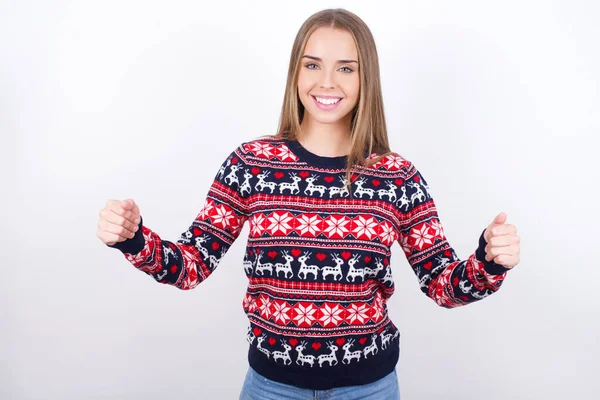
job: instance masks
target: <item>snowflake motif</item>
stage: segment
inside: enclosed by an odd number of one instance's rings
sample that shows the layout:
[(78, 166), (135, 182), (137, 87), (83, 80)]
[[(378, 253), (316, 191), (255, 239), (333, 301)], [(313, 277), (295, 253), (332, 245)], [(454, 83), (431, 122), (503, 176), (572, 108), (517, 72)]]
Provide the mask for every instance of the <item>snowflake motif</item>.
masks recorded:
[(280, 321), (282, 325), (286, 325), (290, 319), (289, 315), (287, 314), (291, 309), (287, 302), (281, 301), (274, 301), (273, 304), (273, 318), (276, 322)]
[(310, 235), (315, 236), (321, 231), (319, 225), (321, 222), (321, 218), (316, 215), (311, 215), (303, 214), (301, 217), (297, 218), (298, 226), (296, 229), (301, 235), (306, 235), (304, 234), (310, 233)]
[(211, 215), (211, 219), (212, 223), (216, 225), (220, 225), (222, 228), (226, 228), (231, 225), (230, 220), (235, 220), (236, 218), (232, 210), (224, 205), (219, 206), (215, 207), (215, 212)]
[(376, 235), (375, 228), (377, 225), (377, 221), (372, 217), (367, 218), (360, 216), (353, 221), (357, 225), (353, 232), (354, 235), (357, 239), (363, 237), (363, 236), (370, 240)]
[(250, 227), (251, 235), (254, 237), (261, 237), (265, 229), (263, 225), (265, 218), (263, 214), (255, 214), (250, 220)]
[(257, 156), (265, 158), (272, 158), (273, 156), (274, 155), (270, 152), (274, 149), (272, 145), (265, 143), (255, 142), (251, 144), (250, 152), (251, 151)]
[(372, 309), (373, 310), (371, 318), (374, 322), (378, 322), (383, 316), (384, 307), (382, 299), (380, 292), (376, 292), (376, 295)]
[(401, 237), (400, 244), (404, 252), (409, 255), (411, 254), (411, 250), (412, 248), (410, 244), (408, 235), (402, 235)]
[(434, 237), (435, 236), (444, 239), (445, 237), (444, 229), (439, 220), (433, 220), (430, 225), (431, 230), (432, 229)]
[(201, 210), (199, 214), (199, 219), (204, 219), (210, 216), (210, 214), (214, 209), (214, 204), (212, 200), (210, 199), (206, 199), (204, 205)]
[(325, 304), (320, 310), (323, 315), (319, 320), (319, 321), (323, 327), (338, 326), (342, 319), (340, 315), (344, 310), (337, 303), (333, 308), (329, 304)]
[(396, 233), (393, 227), (388, 223), (384, 221), (382, 224), (380, 224), (381, 231), (379, 235), (381, 239), (382, 243), (389, 245), (393, 243), (396, 239)]
[(338, 217), (332, 216), (325, 220), (325, 221), (328, 226), (323, 230), (329, 238), (333, 238), (334, 236), (338, 236), (339, 238), (343, 238), (349, 233), (349, 229), (345, 226), (350, 222), (347, 217), (343, 216)]
[(426, 244), (432, 245), (433, 243), (434, 236), (429, 233), (429, 227), (425, 222), (419, 227), (413, 229), (410, 235), (414, 242), (415, 246), (422, 250)]
[(364, 304), (359, 306), (356, 304), (352, 304), (347, 310), (347, 315), (346, 320), (351, 323), (358, 321), (363, 324), (369, 318), (367, 314), (369, 308)]
[(265, 295), (261, 295), (260, 298), (261, 304), (259, 307), (260, 314), (266, 319), (268, 319), (271, 315), (271, 299)]
[(297, 315), (294, 318), (294, 322), (300, 327), (303, 323), (306, 326), (311, 326), (314, 322), (316, 318), (313, 314), (318, 310), (312, 306), (314, 305), (312, 303), (307, 306), (298, 303), (294, 309)]
[(288, 212), (284, 212), (280, 213), (274, 212), (267, 218), (270, 224), (267, 228), (273, 235), (279, 231), (286, 235), (293, 229), (289, 224), (292, 219), (293, 221), (293, 216)]
[(397, 170), (401, 168), (405, 163), (405, 160), (400, 157), (392, 155), (388, 155), (385, 159), (384, 163), (387, 169), (390, 170)]
[(244, 308), (248, 310), (248, 312), (252, 312), (256, 310), (257, 309), (257, 305), (256, 301), (254, 297), (248, 294), (247, 294), (244, 300), (243, 304)]
[(280, 160), (285, 161), (297, 161), (298, 157), (293, 153), (291, 151), (286, 145), (282, 145), (276, 148), (279, 152), (277, 156)]

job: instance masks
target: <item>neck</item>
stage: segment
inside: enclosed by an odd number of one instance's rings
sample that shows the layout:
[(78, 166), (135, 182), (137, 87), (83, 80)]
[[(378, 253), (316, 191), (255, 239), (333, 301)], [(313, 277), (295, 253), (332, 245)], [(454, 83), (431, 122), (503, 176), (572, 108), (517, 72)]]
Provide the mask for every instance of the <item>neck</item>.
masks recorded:
[(349, 154), (351, 149), (350, 128), (350, 119), (345, 118), (332, 124), (324, 124), (314, 120), (307, 114), (300, 125), (300, 130), (297, 139), (303, 147), (315, 154), (325, 157), (332, 157), (345, 156)]

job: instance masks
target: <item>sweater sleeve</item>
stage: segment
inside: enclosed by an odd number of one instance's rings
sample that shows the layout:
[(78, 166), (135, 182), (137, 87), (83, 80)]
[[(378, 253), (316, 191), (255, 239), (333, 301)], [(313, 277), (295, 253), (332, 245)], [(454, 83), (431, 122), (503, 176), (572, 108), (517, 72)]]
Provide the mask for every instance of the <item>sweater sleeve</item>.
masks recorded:
[(407, 174), (401, 186), (403, 194), (397, 202), (401, 223), (398, 240), (401, 247), (419, 281), (421, 291), (442, 307), (453, 308), (465, 305), (485, 298), (499, 290), (508, 269), (501, 265), (485, 260), (485, 250), (486, 242), (483, 235), (485, 230), (481, 233), (476, 250), (466, 260), (460, 260), (446, 237), (433, 199), (426, 181), (412, 163), (408, 163)]
[(184, 231), (176, 242), (164, 240), (141, 222), (134, 237), (110, 246), (119, 250), (134, 267), (151, 276), (160, 283), (171, 285), (183, 290), (193, 289), (214, 271), (222, 258), (239, 235), (248, 216), (247, 191), (245, 196), (241, 185), (245, 170), (245, 164), (242, 157), (242, 147), (240, 146), (230, 154), (221, 166), (208, 191), (202, 208), (188, 229)]

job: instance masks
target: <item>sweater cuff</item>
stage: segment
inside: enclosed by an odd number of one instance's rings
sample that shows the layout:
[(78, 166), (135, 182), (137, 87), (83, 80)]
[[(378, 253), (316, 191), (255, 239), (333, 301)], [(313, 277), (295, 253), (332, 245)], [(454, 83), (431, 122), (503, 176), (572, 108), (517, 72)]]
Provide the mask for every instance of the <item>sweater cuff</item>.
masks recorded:
[(135, 254), (139, 253), (145, 246), (145, 240), (143, 234), (143, 219), (140, 215), (140, 222), (138, 226), (138, 230), (136, 231), (133, 238), (126, 239), (125, 241), (115, 243), (114, 245), (106, 245), (109, 247), (117, 249), (121, 251), (122, 253)]
[(510, 270), (510, 269), (503, 266), (492, 261), (487, 261), (485, 258), (486, 254), (485, 249), (487, 243), (484, 236), (485, 228), (479, 239), (479, 245), (476, 251), (476, 259), (482, 262), (485, 270), (488, 274), (493, 275), (501, 275)]

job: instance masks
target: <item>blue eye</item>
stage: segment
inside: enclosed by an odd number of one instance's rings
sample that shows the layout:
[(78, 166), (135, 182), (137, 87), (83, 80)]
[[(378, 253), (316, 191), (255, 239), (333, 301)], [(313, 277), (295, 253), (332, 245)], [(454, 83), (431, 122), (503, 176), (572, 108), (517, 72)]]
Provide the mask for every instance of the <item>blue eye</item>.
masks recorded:
[[(304, 66), (309, 69), (315, 69), (319, 67), (315, 64), (313, 63), (309, 63)], [(344, 67), (342, 67), (341, 70), (343, 70), (344, 73), (350, 73), (354, 71), (350, 68), (346, 66)], [(316, 68), (311, 68), (314, 67)]]

